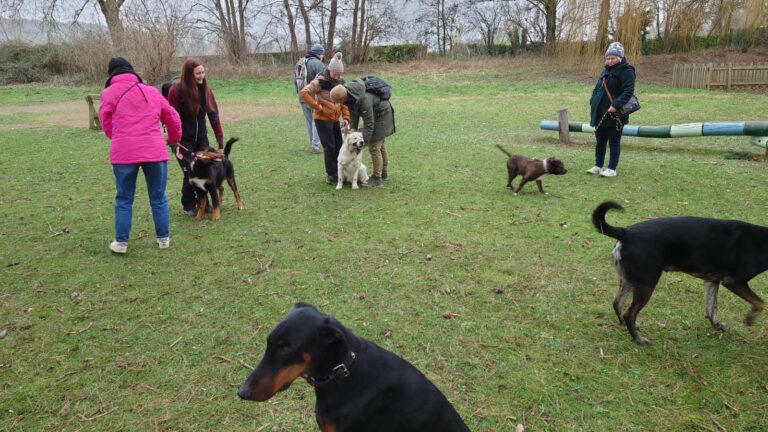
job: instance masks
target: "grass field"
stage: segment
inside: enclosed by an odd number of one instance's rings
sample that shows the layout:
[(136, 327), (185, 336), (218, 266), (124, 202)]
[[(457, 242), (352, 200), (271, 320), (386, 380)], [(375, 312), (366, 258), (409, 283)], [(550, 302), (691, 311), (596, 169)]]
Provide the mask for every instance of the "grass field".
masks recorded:
[[(225, 122), (229, 107), (251, 105), (256, 115), (224, 126), (225, 134), (241, 136), (232, 154), (246, 210), (238, 212), (226, 191), (221, 222), (196, 222), (180, 214), (180, 171), (173, 161), (169, 177), (172, 247), (157, 250), (146, 196), (140, 179), (128, 255), (112, 256), (106, 247), (112, 237), (114, 184), (103, 134), (87, 130), (83, 103), (83, 127), (2, 129), (0, 137), (6, 152), (0, 161), (4, 186), (0, 199), (0, 429), (12, 431), (98, 431), (315, 431), (313, 390), (301, 380), (265, 404), (239, 401), (235, 391), (262, 356), (266, 335), (296, 301), (312, 302), (364, 337), (412, 362), (442, 389), (473, 431), (507, 431), (522, 423), (528, 431), (700, 430), (717, 431), (760, 431), (768, 429), (768, 318), (760, 317), (753, 328), (741, 324), (749, 305), (723, 289), (718, 314), (730, 327), (726, 334), (713, 331), (705, 318), (703, 282), (683, 274), (667, 273), (637, 323), (651, 346), (637, 346), (615, 319), (610, 304), (618, 284), (609, 260), (614, 241), (595, 232), (588, 219), (596, 204), (610, 198), (625, 205), (626, 213), (610, 213), (607, 220), (621, 227), (651, 217), (682, 214), (735, 219), (766, 225), (768, 202), (766, 163), (723, 158), (728, 149), (763, 154), (744, 137), (717, 137), (673, 140), (625, 138), (618, 178), (604, 179), (583, 173), (594, 162), (591, 136), (575, 133), (576, 144), (558, 145), (555, 133), (538, 130), (540, 119), (555, 119), (557, 109), (569, 108), (573, 121), (587, 121), (590, 84), (565, 79), (544, 64), (512, 63), (506, 68), (468, 71), (417, 70), (382, 76), (393, 85), (398, 132), (387, 141), (391, 176), (382, 190), (336, 191), (325, 183), (321, 157), (307, 152), (302, 117), (288, 79), (212, 81)], [(747, 94), (684, 90), (644, 85), (640, 76), (637, 91), (644, 108), (630, 122), (651, 125), (698, 121), (767, 120), (768, 98)], [(541, 196), (531, 183), (516, 198), (506, 188), (505, 157), (494, 145), (534, 157), (559, 156), (571, 172), (543, 180), (549, 196)], [(0, 88), (0, 105), (38, 104), (75, 100), (98, 89)], [(44, 113), (0, 116), (0, 125), (43, 120)], [(766, 296), (767, 274), (752, 280), (756, 293)]]

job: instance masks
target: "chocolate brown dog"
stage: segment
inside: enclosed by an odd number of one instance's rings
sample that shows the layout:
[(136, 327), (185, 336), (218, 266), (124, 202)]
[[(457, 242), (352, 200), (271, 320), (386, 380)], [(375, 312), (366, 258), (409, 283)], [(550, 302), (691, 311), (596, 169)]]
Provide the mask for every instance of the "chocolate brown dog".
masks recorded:
[[(544, 160), (531, 159), (521, 155), (513, 155), (499, 145), (496, 146), (509, 157), (507, 161), (508, 178), (507, 187), (513, 189), (515, 196), (527, 182), (535, 180), (540, 192), (545, 195), (542, 183), (540, 179), (544, 174), (561, 175), (567, 174), (567, 170), (561, 160), (551, 157)], [(512, 182), (518, 175), (523, 176), (516, 189), (512, 187)]]

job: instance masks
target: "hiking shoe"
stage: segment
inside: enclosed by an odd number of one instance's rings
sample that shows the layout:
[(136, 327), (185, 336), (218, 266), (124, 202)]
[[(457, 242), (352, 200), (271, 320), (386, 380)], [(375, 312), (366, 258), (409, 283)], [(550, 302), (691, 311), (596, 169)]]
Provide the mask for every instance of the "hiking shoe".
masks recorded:
[(127, 251), (127, 246), (128, 246), (127, 242), (118, 242), (114, 240), (109, 244), (109, 249), (113, 252), (117, 254), (125, 254)]
[(593, 167), (587, 170), (586, 172), (590, 174), (594, 174), (596, 175), (601, 174), (602, 170), (603, 171), (602, 167), (594, 166)]
[(614, 177), (618, 174), (617, 173), (615, 170), (611, 169), (605, 169), (600, 172), (600, 174), (601, 176), (606, 177)]
[(157, 241), (158, 246), (160, 249), (164, 249), (169, 248), (170, 244), (170, 238), (168, 237), (164, 237), (166, 238), (158, 238)]
[(364, 187), (369, 188), (377, 188), (382, 187), (382, 178), (379, 176), (374, 176), (376, 175), (372, 176), (368, 179), (367, 183), (364, 184)]
[(324, 152), (319, 148), (311, 148), (311, 152), (315, 154), (318, 154)]
[(387, 180), (388, 176), (387, 170), (385, 168), (383, 171), (382, 169), (381, 179), (383, 180)]
[(187, 216), (195, 216), (197, 211), (196, 207), (191, 209), (187, 210), (183, 210), (183, 214)]
[(327, 176), (326, 181), (327, 184), (332, 185), (336, 185), (338, 182), (338, 178), (334, 176)]

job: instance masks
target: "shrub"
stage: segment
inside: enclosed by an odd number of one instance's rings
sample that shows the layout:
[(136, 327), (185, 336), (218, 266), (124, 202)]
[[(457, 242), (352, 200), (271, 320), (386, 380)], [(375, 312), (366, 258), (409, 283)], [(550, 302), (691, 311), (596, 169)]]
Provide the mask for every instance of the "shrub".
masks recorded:
[(418, 44), (404, 44), (402, 45), (391, 45), (370, 47), (371, 53), (368, 60), (375, 62), (391, 63), (402, 62), (426, 58), (427, 50), (426, 46)]
[(0, 44), (0, 82), (7, 83), (28, 83), (40, 81), (47, 79), (50, 74), (45, 65), (50, 64), (56, 64), (50, 60), (56, 56), (51, 53), (55, 51), (55, 46), (51, 45), (32, 45), (19, 43)]

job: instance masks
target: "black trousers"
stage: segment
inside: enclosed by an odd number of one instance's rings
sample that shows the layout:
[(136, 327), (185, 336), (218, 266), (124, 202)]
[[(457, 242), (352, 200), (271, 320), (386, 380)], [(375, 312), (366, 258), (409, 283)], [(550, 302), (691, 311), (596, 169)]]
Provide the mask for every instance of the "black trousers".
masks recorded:
[[(190, 162), (194, 157), (194, 153), (190, 151), (188, 152), (181, 149), (181, 153), (185, 159), (179, 159), (174, 156), (178, 163), (183, 173), (183, 179), (181, 193), (181, 201), (184, 211), (194, 210), (197, 206), (200, 194), (204, 194), (205, 193), (196, 187), (192, 186), (189, 182)], [(210, 209), (210, 203), (208, 197), (206, 197), (207, 204), (206, 209)], [(184, 146), (190, 149), (191, 145), (185, 142)]]
[(190, 166), (188, 161), (176, 158), (183, 173), (183, 179), (181, 191), (181, 201), (184, 211), (194, 210), (197, 203), (197, 193), (196, 188), (189, 184), (189, 172)]
[(338, 174), (338, 157), (342, 144), (342, 137), (340, 125), (338, 121), (314, 120), (318, 134), (324, 153), (324, 159), (326, 174), (331, 177), (337, 178)]

